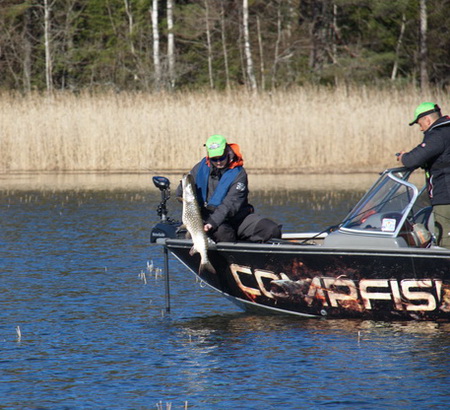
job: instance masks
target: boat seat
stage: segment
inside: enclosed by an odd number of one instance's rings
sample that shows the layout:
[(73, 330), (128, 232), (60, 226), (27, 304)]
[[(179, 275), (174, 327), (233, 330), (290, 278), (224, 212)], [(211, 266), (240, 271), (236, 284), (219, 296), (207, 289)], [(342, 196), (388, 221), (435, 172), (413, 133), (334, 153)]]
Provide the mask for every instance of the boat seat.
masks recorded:
[(425, 248), (429, 246), (432, 238), (430, 231), (426, 228), (424, 224), (420, 223), (410, 224), (407, 220), (404, 226), (399, 233), (399, 237), (404, 238), (407, 244), (411, 247), (416, 247)]

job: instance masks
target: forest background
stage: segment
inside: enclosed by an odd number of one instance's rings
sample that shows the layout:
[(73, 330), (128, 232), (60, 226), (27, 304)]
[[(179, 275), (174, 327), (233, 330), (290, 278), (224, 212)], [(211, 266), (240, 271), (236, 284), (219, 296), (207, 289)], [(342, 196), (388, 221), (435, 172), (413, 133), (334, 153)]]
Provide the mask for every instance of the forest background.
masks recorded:
[(438, 101), (444, 110), (449, 109), (450, 59), (449, 0), (267, 0), (59, 0), (21, 1), (3, 0), (0, 5), (0, 172), (9, 173), (27, 171), (136, 171), (189, 169), (204, 153), (203, 143), (212, 133), (221, 133), (241, 145), (249, 170), (276, 172), (346, 172), (372, 170), (395, 165), (394, 152), (415, 146), (421, 140), (418, 129), (407, 126), (416, 105), (425, 100)]

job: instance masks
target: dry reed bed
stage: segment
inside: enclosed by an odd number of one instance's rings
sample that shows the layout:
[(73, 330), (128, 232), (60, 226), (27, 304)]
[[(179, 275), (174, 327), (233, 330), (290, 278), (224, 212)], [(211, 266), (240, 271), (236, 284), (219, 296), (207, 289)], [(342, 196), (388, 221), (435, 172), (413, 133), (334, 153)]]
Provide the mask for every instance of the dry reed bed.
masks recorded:
[(411, 148), (422, 139), (418, 128), (407, 126), (416, 105), (425, 100), (438, 101), (446, 113), (450, 106), (450, 97), (438, 90), (422, 96), (415, 90), (380, 90), (364, 88), (343, 88), (331, 89), (306, 87), (292, 91), (252, 95), (245, 92), (219, 93), (214, 92), (178, 94), (134, 94), (128, 93), (91, 95), (57, 94), (51, 97), (34, 94), (24, 97), (0, 95), (0, 173), (32, 171), (178, 171), (188, 169), (205, 154), (203, 145), (208, 136), (215, 133), (221, 133), (241, 145), (247, 168), (252, 171), (311, 172), (329, 172), (370, 171), (397, 165), (394, 155), (397, 150)]

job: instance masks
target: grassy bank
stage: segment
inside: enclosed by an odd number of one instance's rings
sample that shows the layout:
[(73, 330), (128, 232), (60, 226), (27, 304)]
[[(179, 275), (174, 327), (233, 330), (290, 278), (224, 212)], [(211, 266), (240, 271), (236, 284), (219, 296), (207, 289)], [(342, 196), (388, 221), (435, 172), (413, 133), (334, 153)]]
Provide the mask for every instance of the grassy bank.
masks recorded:
[(446, 114), (450, 109), (450, 96), (437, 92), (421, 95), (415, 90), (379, 90), (363, 88), (345, 88), (331, 89), (301, 88), (294, 91), (253, 96), (244, 92), (222, 93), (160, 94), (131, 94), (75, 95), (66, 93), (48, 97), (37, 95), (16, 97), (5, 94), (0, 96), (0, 173), (35, 171), (178, 171), (188, 169), (205, 154), (203, 145), (208, 136), (215, 133), (222, 133), (232, 142), (240, 143), (244, 155), (246, 166), (250, 171), (313, 172), (317, 173), (328, 172), (370, 171), (397, 165), (394, 155), (397, 151), (415, 146), (422, 138), (418, 127), (408, 127), (415, 106), (424, 100), (438, 101)]

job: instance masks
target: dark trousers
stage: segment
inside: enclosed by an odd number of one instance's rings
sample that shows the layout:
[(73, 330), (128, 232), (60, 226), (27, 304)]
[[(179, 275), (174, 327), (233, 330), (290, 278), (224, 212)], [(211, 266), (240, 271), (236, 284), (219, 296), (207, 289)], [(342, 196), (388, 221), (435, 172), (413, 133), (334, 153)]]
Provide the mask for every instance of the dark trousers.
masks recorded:
[(228, 223), (223, 223), (213, 232), (211, 236), (214, 241), (217, 242), (236, 242), (237, 238), (236, 229)]
[(434, 205), (433, 208), (435, 223), (438, 229), (439, 233), (442, 234), (440, 242), (437, 244), (442, 247), (450, 248), (450, 205)]

